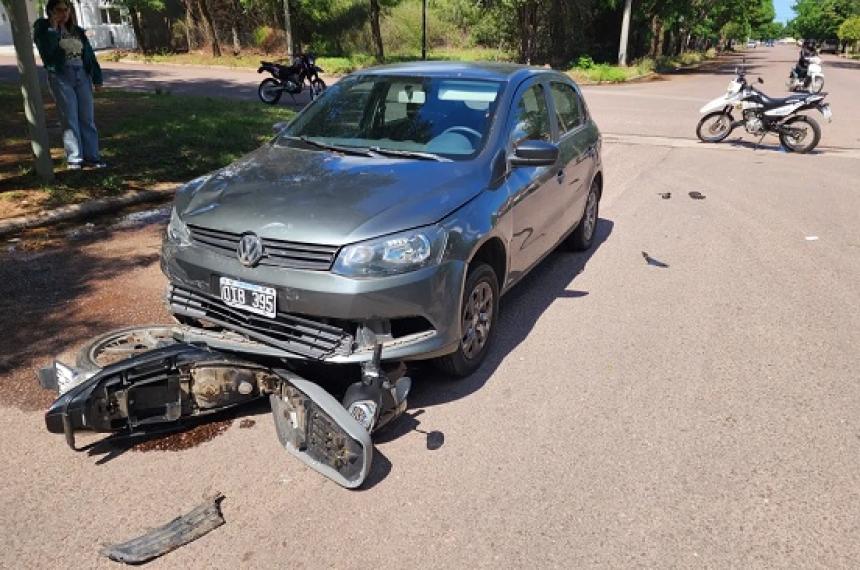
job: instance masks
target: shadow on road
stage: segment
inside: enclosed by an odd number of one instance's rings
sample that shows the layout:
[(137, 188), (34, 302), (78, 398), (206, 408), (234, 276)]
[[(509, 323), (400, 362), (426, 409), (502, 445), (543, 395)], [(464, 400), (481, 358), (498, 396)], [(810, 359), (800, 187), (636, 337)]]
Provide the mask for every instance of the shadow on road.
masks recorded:
[[(605, 219), (600, 219), (596, 228), (595, 243), (591, 250), (582, 253), (554, 252), (519, 283), (501, 301), (495, 343), (481, 368), (469, 377), (459, 380), (451, 380), (438, 373), (430, 364), (421, 363), (416, 366), (412, 375), (415, 382), (408, 401), (411, 410), (442, 404), (463, 398), (482, 388), (509, 354), (528, 337), (538, 319), (559, 298), (575, 299), (587, 296), (588, 292), (568, 288), (574, 285), (576, 276), (584, 270), (589, 260), (612, 233), (614, 223)], [(400, 434), (410, 431), (409, 422), (402, 422), (403, 426), (398, 426)], [(411, 430), (421, 424), (413, 417)]]

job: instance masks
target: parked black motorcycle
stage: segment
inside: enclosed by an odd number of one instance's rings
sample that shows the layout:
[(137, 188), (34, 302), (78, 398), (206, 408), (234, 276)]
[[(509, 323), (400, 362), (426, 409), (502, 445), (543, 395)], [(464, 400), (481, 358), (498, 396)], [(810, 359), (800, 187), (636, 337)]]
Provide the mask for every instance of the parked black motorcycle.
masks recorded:
[(319, 77), (319, 73), (325, 71), (315, 64), (315, 56), (311, 54), (299, 54), (293, 59), (293, 64), (289, 66), (274, 62), (261, 61), (261, 65), (258, 69), (258, 73), (267, 72), (273, 76), (265, 79), (258, 86), (258, 96), (262, 102), (273, 105), (277, 103), (284, 92), (289, 93), (295, 102), (294, 95), (299, 94), (303, 91), (306, 80), (309, 85), (310, 96), (312, 100), (319, 96), (326, 88), (325, 82)]

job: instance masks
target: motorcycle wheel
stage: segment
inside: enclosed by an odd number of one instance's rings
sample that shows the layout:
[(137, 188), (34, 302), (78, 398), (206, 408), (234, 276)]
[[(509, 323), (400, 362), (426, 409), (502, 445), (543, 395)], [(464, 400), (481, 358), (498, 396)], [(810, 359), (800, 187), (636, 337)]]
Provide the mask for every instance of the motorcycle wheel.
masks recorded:
[(790, 126), (798, 132), (792, 135), (784, 132), (780, 132), (779, 137), (781, 145), (789, 152), (795, 152), (801, 154), (809, 153), (816, 147), (820, 140), (821, 134), (820, 128), (816, 121), (810, 117), (803, 115), (797, 115), (784, 122), (782, 126)]
[(731, 115), (723, 111), (706, 114), (699, 122), (696, 131), (698, 137), (702, 142), (715, 143), (722, 141), (732, 132), (732, 119)]
[(267, 104), (273, 105), (278, 102), (283, 92), (282, 86), (279, 81), (273, 78), (265, 78), (260, 84), (258, 88), (258, 95), (261, 101)]
[(822, 77), (817, 77), (812, 81), (811, 92), (814, 93), (820, 93), (823, 89), (824, 85), (824, 81)]
[(324, 92), (327, 87), (325, 83), (322, 79), (317, 78), (311, 81), (310, 86), (310, 96), (311, 100), (315, 100), (318, 97)]
[(81, 370), (92, 371), (98, 371), (109, 365), (159, 347), (175, 343), (173, 335), (177, 327), (166, 325), (143, 326), (127, 327), (110, 331), (94, 338), (87, 342), (79, 351), (76, 361), (76, 367)]

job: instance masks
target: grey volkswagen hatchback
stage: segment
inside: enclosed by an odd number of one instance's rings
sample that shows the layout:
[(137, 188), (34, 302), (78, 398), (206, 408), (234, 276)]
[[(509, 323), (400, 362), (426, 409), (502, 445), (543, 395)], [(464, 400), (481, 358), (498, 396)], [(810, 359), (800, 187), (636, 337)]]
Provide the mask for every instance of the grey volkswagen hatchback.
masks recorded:
[(276, 125), (277, 135), (267, 144), (225, 168), (187, 183), (178, 191), (163, 245), (161, 266), (170, 283), (166, 298), (178, 321), (239, 335), (285, 355), (334, 363), (360, 362), (370, 360), (375, 342), (383, 343), (383, 360), (435, 359), (442, 370), (453, 376), (466, 376), (479, 367), (493, 341), (500, 297), (560, 243), (579, 251), (592, 247), (603, 185), (600, 135), (577, 86), (566, 76), (548, 69), (498, 64), (415, 63), (376, 67), (344, 77), (286, 125)]

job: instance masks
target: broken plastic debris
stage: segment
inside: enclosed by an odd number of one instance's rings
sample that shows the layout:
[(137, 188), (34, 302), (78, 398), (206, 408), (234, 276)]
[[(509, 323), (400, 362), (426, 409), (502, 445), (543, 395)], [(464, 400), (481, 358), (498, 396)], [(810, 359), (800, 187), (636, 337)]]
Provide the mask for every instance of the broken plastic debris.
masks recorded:
[(660, 195), (662, 199), (670, 199), (671, 197), (671, 192), (666, 192), (662, 193), (658, 193), (658, 195)]
[(103, 548), (101, 554), (115, 561), (131, 564), (141, 564), (158, 557), (199, 538), (225, 523), (220, 507), (220, 503), (224, 497), (220, 492), (213, 496), (207, 497), (204, 503), (186, 514), (176, 518), (161, 527), (156, 528), (141, 536), (122, 543)]
[(816, 241), (819, 239), (818, 236), (806, 236), (805, 239), (807, 241)]
[(706, 196), (697, 191), (692, 191), (687, 194), (693, 199), (700, 200), (707, 198), (706, 197)]

